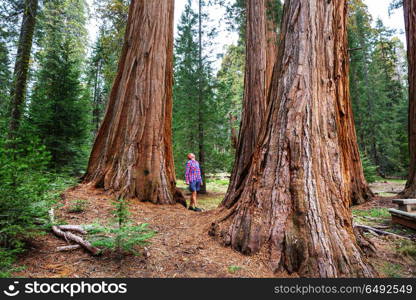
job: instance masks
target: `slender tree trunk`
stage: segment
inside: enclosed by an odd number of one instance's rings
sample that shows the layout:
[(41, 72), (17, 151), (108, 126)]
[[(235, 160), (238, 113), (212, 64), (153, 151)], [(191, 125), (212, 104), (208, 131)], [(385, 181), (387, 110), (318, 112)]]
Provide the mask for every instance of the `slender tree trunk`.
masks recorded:
[(173, 23), (174, 1), (170, 0), (160, 1), (132, 0), (130, 6), (124, 44), (118, 68), (118, 72), (110, 96), (106, 113), (93, 147), (85, 177), (85, 181), (127, 197), (136, 197), (142, 201), (148, 201), (158, 204), (172, 204), (178, 201), (184, 203), (183, 195), (176, 188), (171, 137), (172, 100), (173, 34)]
[(236, 160), (235, 160), (230, 183), (227, 193), (222, 203), (223, 206), (230, 207), (234, 204), (241, 190), (243, 189), (242, 180), (245, 176), (251, 161), (253, 152), (257, 143), (261, 124), (264, 118), (267, 106), (267, 95), (270, 85), (273, 68), (277, 54), (277, 45), (276, 26), (273, 22), (267, 15), (267, 6), (268, 0), (247, 0), (246, 3), (247, 22), (246, 27), (246, 55), (243, 109), (236, 153)]
[(199, 75), (200, 77), (198, 81), (198, 133), (199, 155), (199, 160), (201, 168), (201, 175), (203, 182), (200, 189), (199, 193), (206, 193), (206, 188), (205, 165), (205, 147), (204, 136), (205, 138), (204, 129), (203, 107), (204, 105), (204, 97), (202, 81), (203, 76), (202, 47), (202, 0), (199, 0), (198, 5), (198, 57), (198, 63)]
[(260, 132), (259, 143), (254, 152), (252, 164), (244, 175), (245, 179), (241, 190), (235, 197), (236, 201), (231, 209), (223, 209), (219, 220), (212, 225), (210, 233), (226, 244), (246, 254), (253, 254), (264, 248), (273, 269), (310, 277), (336, 277), (347, 276), (370, 277), (377, 273), (368, 263), (357, 243), (353, 230), (351, 213), (349, 209), (349, 185), (345, 184), (349, 174), (343, 141), (350, 140), (340, 136), (343, 131), (338, 129), (342, 124), (341, 113), (348, 87), (347, 72), (346, 1), (300, 0), (286, 0), (282, 25), (282, 40), (279, 46), (279, 53), (272, 79), (266, 121)]
[(408, 138), (410, 161), (408, 178), (404, 189), (400, 195), (404, 198), (416, 198), (416, 47), (415, 43), (416, 29), (416, 5), (415, 1), (409, 0), (404, 0), (403, 5), (407, 43), (408, 72), (409, 92), (408, 123)]
[(99, 75), (101, 71), (101, 65), (102, 63), (100, 58), (97, 62), (96, 66), (94, 84), (94, 91), (93, 100), (94, 98), (93, 105), (93, 114), (92, 116), (93, 118), (94, 138), (98, 132), (100, 123), (100, 113), (101, 95), (98, 93), (99, 89)]
[(32, 47), (34, 30), (36, 23), (36, 18), (38, 7), (38, 0), (25, 0), (21, 27), (15, 64), (13, 78), (13, 86), (11, 90), (11, 99), (10, 114), (9, 131), (8, 136), (10, 140), (15, 138), (20, 125), (25, 101), (30, 55)]
[(237, 131), (234, 125), (234, 124), (237, 120), (237, 117), (231, 113), (229, 114), (230, 120), (230, 134), (231, 146), (233, 149), (237, 149), (237, 142), (238, 140)]

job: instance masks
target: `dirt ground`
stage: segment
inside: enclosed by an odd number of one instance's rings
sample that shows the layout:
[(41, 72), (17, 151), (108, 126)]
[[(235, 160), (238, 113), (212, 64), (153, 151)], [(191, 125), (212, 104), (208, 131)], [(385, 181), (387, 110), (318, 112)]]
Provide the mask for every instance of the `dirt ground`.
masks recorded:
[[(28, 254), (20, 259), (19, 264), (27, 266), (23, 271), (15, 273), (14, 276), (33, 277), (273, 277), (260, 255), (248, 257), (230, 249), (223, 247), (207, 235), (208, 229), (215, 214), (215, 210), (198, 213), (185, 209), (182, 205), (166, 206), (160, 206), (131, 200), (129, 204), (132, 219), (138, 223), (149, 223), (152, 230), (158, 231), (147, 248), (148, 257), (142, 256), (128, 256), (120, 262), (108, 255), (94, 257), (82, 250), (75, 250), (71, 252), (57, 252), (55, 247), (67, 245), (67, 243), (51, 234), (42, 237), (37, 240)], [(90, 224), (99, 221), (103, 222), (112, 218), (111, 213), (113, 209), (109, 196), (99, 190), (91, 189), (85, 186), (81, 185), (64, 193), (61, 207), (56, 210), (56, 218), (70, 224)], [(88, 201), (86, 210), (81, 213), (68, 213), (71, 204), (80, 199)]]
[[(201, 213), (190, 211), (179, 205), (169, 206), (161, 206), (130, 200), (129, 205), (132, 220), (136, 223), (146, 223), (158, 233), (151, 239), (151, 244), (146, 247), (144, 256), (129, 256), (120, 261), (109, 255), (94, 257), (81, 249), (68, 252), (57, 252), (56, 247), (68, 244), (50, 233), (40, 237), (30, 245), (29, 251), (19, 259), (18, 266), (24, 266), (23, 270), (14, 273), (13, 276), (30, 277), (166, 277), (172, 278), (177, 277), (288, 277), (288, 274), (274, 274), (270, 271), (266, 258), (261, 254), (245, 256), (227, 247), (222, 246), (206, 234), (210, 225), (218, 213), (218, 209), (209, 209), (224, 196), (220, 191), (200, 197), (200, 204), (208, 210)], [(56, 218), (68, 224), (89, 224), (97, 222), (105, 223), (112, 218), (112, 209), (111, 196), (100, 190), (90, 188), (84, 185), (80, 185), (62, 193), (62, 200), (55, 210)], [(397, 251), (398, 243), (397, 239), (380, 236), (368, 236), (376, 246), (378, 252), (369, 258), (379, 271), (381, 277), (416, 277), (416, 264), (413, 258)], [(391, 206), (391, 197), (376, 197), (372, 202), (353, 208), (364, 211)], [(86, 202), (85, 211), (71, 214), (70, 209), (79, 200)], [(378, 183), (371, 188), (380, 193), (387, 192), (393, 187), (388, 184)], [(412, 232), (405, 232), (408, 236), (412, 237)], [(388, 219), (379, 219), (386, 223)], [(394, 185), (393, 189), (400, 188)]]

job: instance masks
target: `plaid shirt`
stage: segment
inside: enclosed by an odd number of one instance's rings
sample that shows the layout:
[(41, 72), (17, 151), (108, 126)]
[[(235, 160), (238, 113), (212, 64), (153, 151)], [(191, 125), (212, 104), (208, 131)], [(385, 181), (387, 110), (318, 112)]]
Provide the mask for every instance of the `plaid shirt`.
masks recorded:
[(202, 182), (201, 173), (199, 163), (195, 160), (188, 160), (188, 161), (186, 164), (186, 170), (185, 175), (186, 183), (188, 183), (198, 181)]

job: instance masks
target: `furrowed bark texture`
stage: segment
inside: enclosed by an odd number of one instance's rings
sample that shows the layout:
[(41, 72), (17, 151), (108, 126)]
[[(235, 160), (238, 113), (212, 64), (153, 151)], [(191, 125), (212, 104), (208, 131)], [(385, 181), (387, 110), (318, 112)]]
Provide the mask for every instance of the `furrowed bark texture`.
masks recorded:
[(158, 204), (172, 204), (178, 201), (184, 203), (183, 195), (176, 188), (171, 138), (173, 63), (173, 22), (174, 0), (159, 1), (133, 0), (130, 5), (128, 21), (123, 49), (119, 63), (118, 72), (110, 96), (105, 116), (95, 141), (90, 158), (85, 181), (94, 183), (98, 187), (102, 187), (127, 197), (136, 197), (142, 201), (148, 201)]
[(409, 92), (408, 123), (408, 133), (409, 153), (410, 157), (409, 164), (409, 173), (405, 188), (401, 193), (400, 196), (404, 198), (416, 198), (416, 46), (416, 3), (412, 0), (404, 0), (403, 5), (407, 43), (408, 72)]
[(246, 52), (245, 75), (243, 109), (234, 165), (229, 187), (226, 196), (221, 205), (230, 207), (235, 203), (236, 195), (238, 195), (242, 187), (242, 181), (251, 162), (253, 152), (258, 141), (261, 123), (263, 122), (267, 106), (267, 95), (271, 80), (273, 69), (277, 55), (277, 41), (276, 26), (267, 14), (268, 0), (246, 0), (247, 19), (246, 30)]
[(246, 254), (253, 254), (262, 249), (268, 253), (271, 266), (275, 271), (284, 271), (308, 277), (371, 277), (377, 273), (368, 263), (355, 238), (349, 206), (349, 185), (345, 184), (348, 172), (344, 157), (345, 155), (338, 129), (340, 125), (339, 110), (341, 92), (348, 87), (346, 67), (347, 63), (346, 16), (346, 1), (302, 0), (286, 0), (282, 26), (282, 38), (270, 90), (270, 103), (265, 124), (260, 131), (259, 144), (254, 153), (253, 162), (247, 174), (246, 182), (233, 207), (222, 211), (223, 215), (211, 228), (210, 233), (227, 245)]
[(33, 41), (33, 36), (36, 23), (36, 18), (38, 7), (38, 0), (25, 0), (24, 4), (24, 8), (17, 51), (14, 72), (13, 86), (11, 90), (10, 122), (9, 125), (9, 139), (13, 139), (16, 137), (16, 133), (20, 125), (20, 123), (24, 106), (30, 57)]

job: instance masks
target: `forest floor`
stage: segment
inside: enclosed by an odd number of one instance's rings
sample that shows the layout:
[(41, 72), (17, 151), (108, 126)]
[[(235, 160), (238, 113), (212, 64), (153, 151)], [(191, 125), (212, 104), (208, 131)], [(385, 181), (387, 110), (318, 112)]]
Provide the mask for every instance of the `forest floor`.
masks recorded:
[[(229, 248), (222, 246), (207, 234), (210, 225), (216, 217), (217, 212), (216, 208), (226, 192), (228, 180), (217, 180), (208, 184), (209, 194), (199, 196), (199, 206), (206, 210), (201, 213), (190, 211), (179, 205), (169, 206), (159, 206), (130, 200), (129, 205), (132, 220), (136, 223), (149, 223), (149, 227), (157, 232), (146, 249), (146, 255), (138, 256), (127, 256), (121, 261), (109, 254), (94, 257), (82, 250), (75, 250), (71, 252), (57, 252), (56, 247), (68, 244), (50, 233), (39, 237), (31, 243), (29, 251), (19, 259), (17, 265), (24, 267), (12, 275), (20, 277), (170, 277), (288, 277), (288, 274), (273, 274), (268, 267), (266, 256), (259, 254), (252, 256), (245, 256)], [(384, 230), (411, 237), (414, 241), (371, 235), (367, 235), (377, 247), (377, 254), (369, 258), (383, 277), (416, 277), (416, 232), (391, 224), (387, 207), (393, 207), (391, 200), (403, 186), (403, 181), (385, 181), (372, 184), (372, 189), (378, 195), (373, 201), (353, 208), (354, 221), (361, 224), (386, 226)], [(69, 224), (81, 224), (104, 223), (112, 218), (112, 209), (111, 196), (102, 191), (83, 185), (79, 185), (66, 191), (61, 195), (62, 200), (55, 209), (56, 216), (61, 222)], [(81, 212), (75, 213), (69, 211), (81, 202), (85, 204)], [(179, 187), (185, 188), (184, 182), (179, 182)]]

